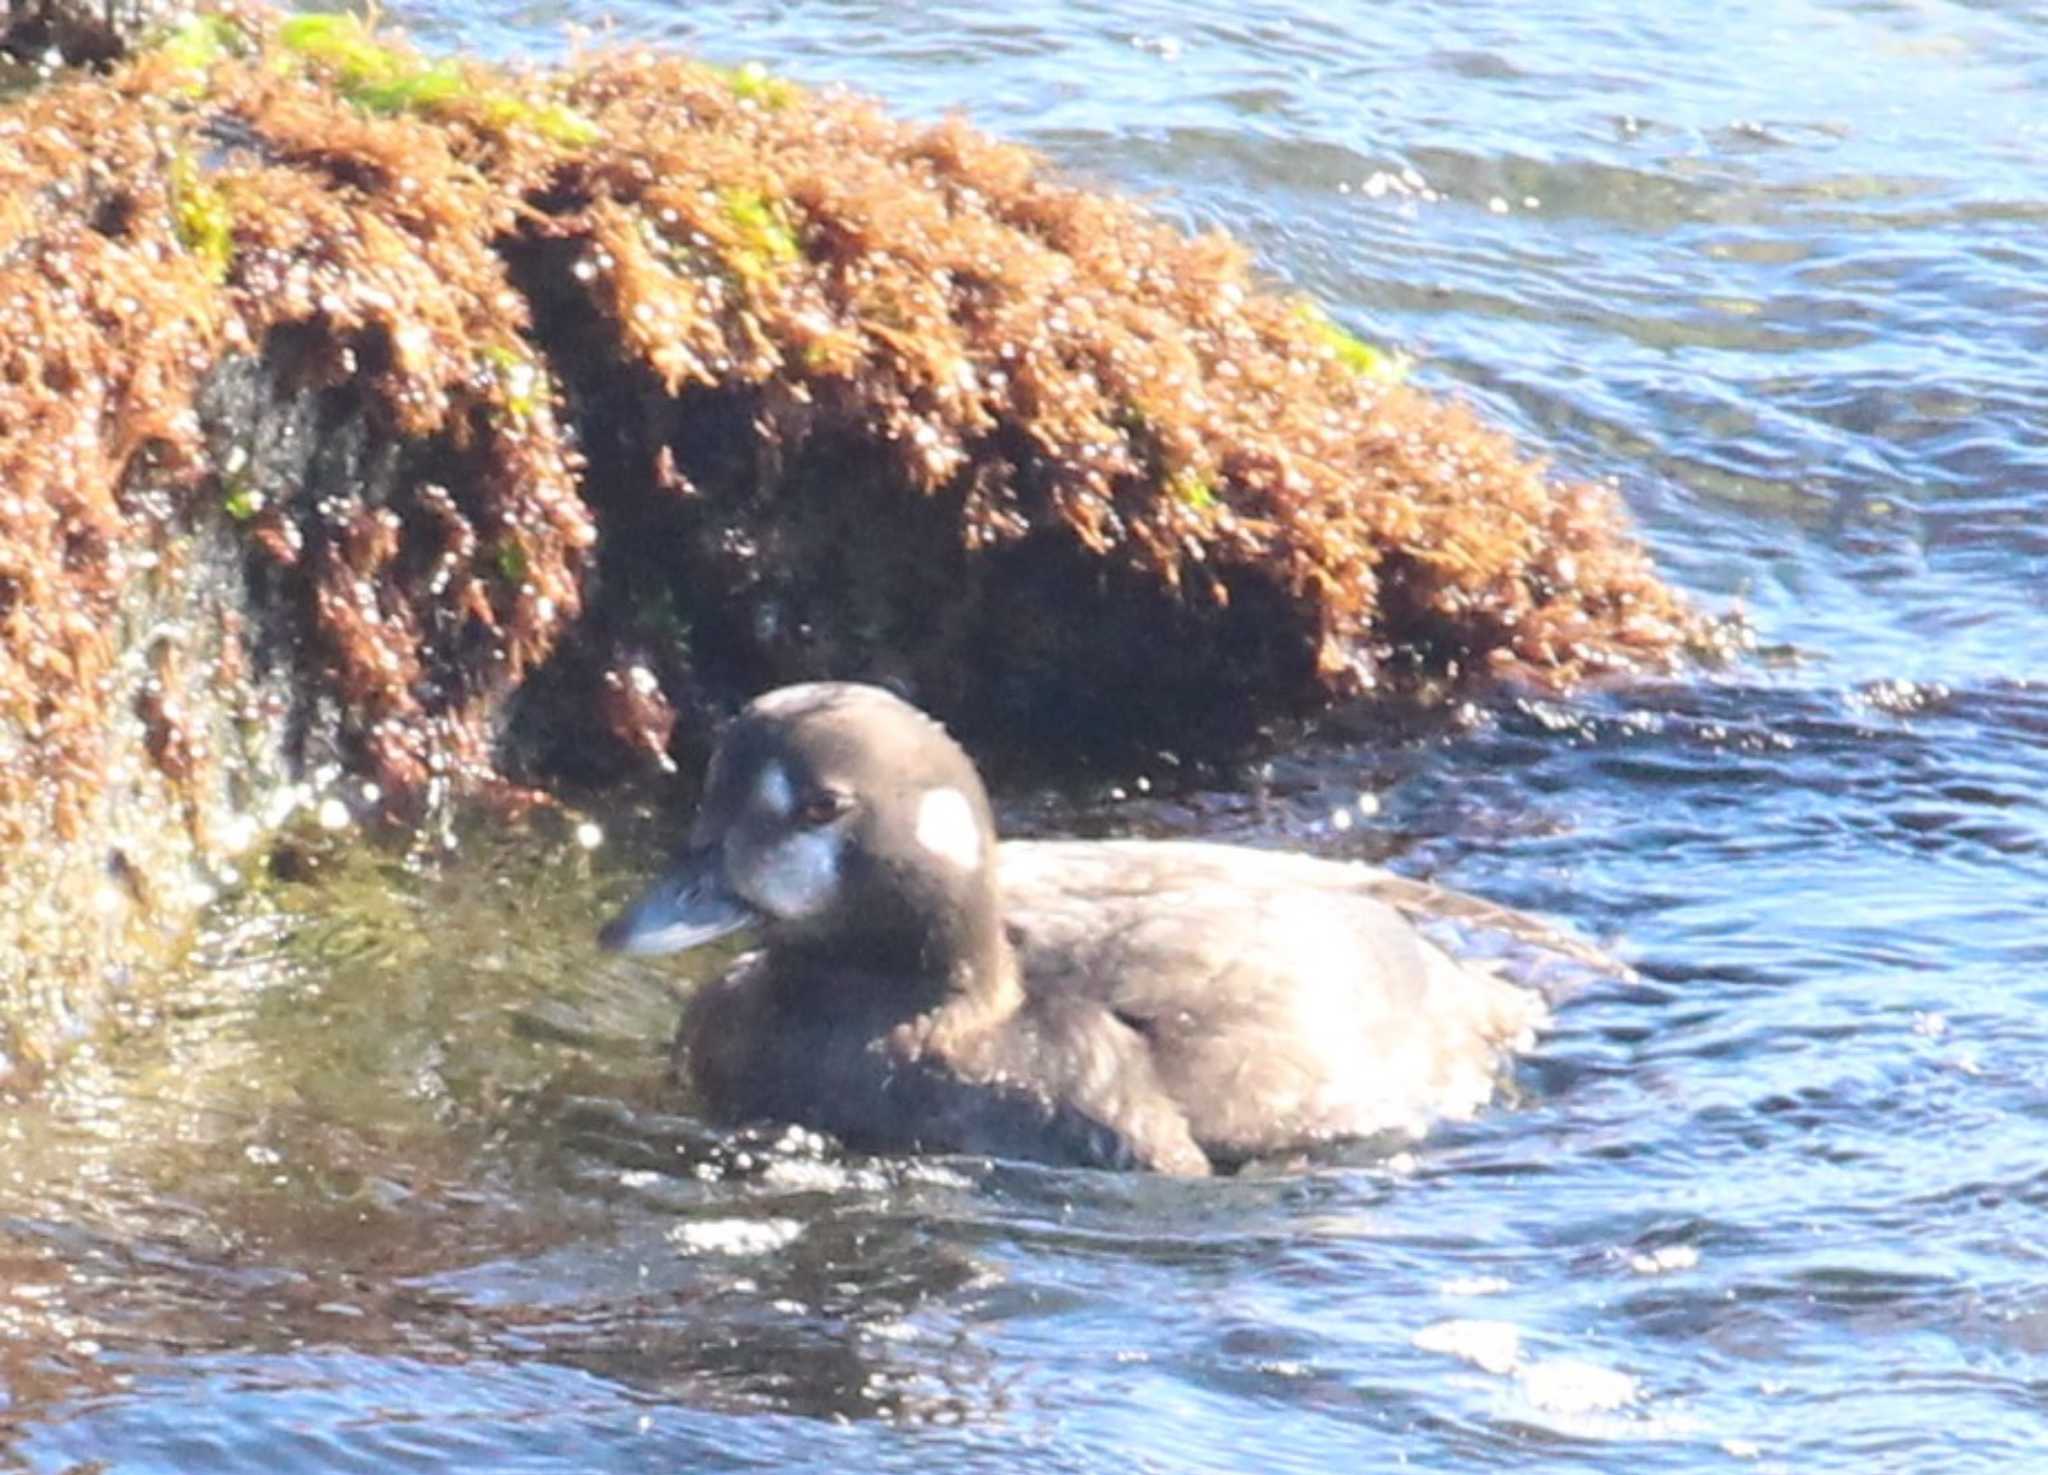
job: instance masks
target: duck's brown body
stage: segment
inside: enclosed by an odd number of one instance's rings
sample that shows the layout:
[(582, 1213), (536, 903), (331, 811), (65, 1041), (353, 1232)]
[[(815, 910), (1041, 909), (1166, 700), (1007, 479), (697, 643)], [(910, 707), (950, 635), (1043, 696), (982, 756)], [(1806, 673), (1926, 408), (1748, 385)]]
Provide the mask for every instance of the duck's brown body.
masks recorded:
[(675, 938), (675, 914), (715, 918), (708, 931), (759, 913), (767, 945), (691, 998), (677, 1042), (677, 1066), (704, 1107), (723, 1118), (790, 1120), (831, 1132), (861, 1150), (958, 1152), (1192, 1174), (1341, 1137), (1419, 1133), (1433, 1117), (1469, 1115), (1489, 1098), (1507, 1052), (1527, 1046), (1545, 1011), (1535, 996), (1452, 961), (1379, 896), (1406, 883), (1360, 865), (1192, 842), (996, 842), (985, 799), (966, 757), (922, 714), (872, 687), (816, 686), (775, 692), (747, 712), (714, 761), (704, 812), (683, 869), (609, 929), (614, 946)]

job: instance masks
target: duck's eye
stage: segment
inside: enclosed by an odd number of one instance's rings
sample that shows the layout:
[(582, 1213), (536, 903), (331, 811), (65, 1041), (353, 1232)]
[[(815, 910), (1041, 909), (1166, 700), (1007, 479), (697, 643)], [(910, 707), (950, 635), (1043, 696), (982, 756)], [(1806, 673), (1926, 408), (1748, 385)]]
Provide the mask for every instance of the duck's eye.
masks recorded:
[(795, 810), (794, 817), (800, 825), (813, 828), (828, 824), (843, 815), (851, 806), (851, 797), (835, 791), (819, 790), (805, 797)]

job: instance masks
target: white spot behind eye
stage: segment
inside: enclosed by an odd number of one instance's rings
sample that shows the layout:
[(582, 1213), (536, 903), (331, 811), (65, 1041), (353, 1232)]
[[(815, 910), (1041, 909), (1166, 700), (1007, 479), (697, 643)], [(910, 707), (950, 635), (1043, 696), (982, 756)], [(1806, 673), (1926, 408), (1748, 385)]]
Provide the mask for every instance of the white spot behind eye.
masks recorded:
[(927, 790), (920, 799), (914, 835), (921, 846), (963, 870), (976, 870), (982, 863), (982, 834), (973, 807), (964, 794), (950, 786)]
[(756, 784), (756, 795), (758, 804), (778, 817), (785, 818), (792, 814), (794, 807), (794, 788), (787, 771), (780, 762), (770, 761), (764, 765)]

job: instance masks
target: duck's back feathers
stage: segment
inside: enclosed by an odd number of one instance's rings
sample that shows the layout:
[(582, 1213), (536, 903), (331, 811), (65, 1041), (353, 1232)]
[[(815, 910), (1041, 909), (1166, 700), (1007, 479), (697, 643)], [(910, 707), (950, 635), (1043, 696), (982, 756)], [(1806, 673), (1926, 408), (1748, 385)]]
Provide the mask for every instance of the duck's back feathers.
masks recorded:
[(1418, 1134), (1431, 1117), (1467, 1117), (1491, 1096), (1506, 1052), (1526, 1047), (1545, 1018), (1540, 999), (1481, 970), (1454, 962), (1377, 894), (1388, 873), (1311, 857), (1195, 842), (1013, 841), (1000, 848), (1001, 881), (1021, 968), (1033, 999), (1088, 997), (1146, 1039), (1160, 1083), (1186, 1116), (1193, 1136), (1213, 1159), (1234, 1161), (1321, 1139), (1391, 1132)]

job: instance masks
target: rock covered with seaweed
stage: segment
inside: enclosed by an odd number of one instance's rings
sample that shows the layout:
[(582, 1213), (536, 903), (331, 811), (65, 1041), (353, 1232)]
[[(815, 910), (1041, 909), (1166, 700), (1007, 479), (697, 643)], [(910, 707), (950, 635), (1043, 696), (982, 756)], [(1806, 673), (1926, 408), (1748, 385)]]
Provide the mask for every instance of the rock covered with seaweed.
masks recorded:
[(965, 730), (1080, 749), (1242, 749), (1266, 723), (1373, 692), (1395, 704), (1501, 675), (1552, 685), (1669, 663), (1704, 629), (1656, 575), (1606, 490), (1557, 482), (1463, 409), (1426, 397), (1311, 304), (1260, 284), (1242, 248), (1059, 181), (1040, 158), (956, 123), (906, 124), (861, 99), (637, 49), (531, 74), (418, 55), (350, 18), (232, 9), (201, 17), (96, 75), (63, 76), (0, 110), (0, 838), (0, 989), (22, 1058), (49, 1055), (57, 1021), (96, 1019), (154, 938), (174, 947), (182, 920), (313, 774), (349, 775), (351, 801), (414, 818), (448, 795), (611, 775), (696, 743), (707, 715), (756, 688), (816, 674), (896, 678)]

